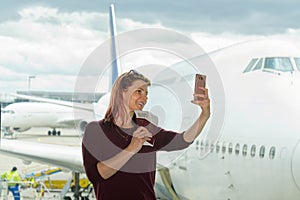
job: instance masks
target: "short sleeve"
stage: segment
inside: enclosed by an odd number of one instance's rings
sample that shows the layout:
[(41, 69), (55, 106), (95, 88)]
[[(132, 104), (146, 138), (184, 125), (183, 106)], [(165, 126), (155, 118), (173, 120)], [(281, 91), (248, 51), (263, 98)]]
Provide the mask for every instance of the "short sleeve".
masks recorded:
[(89, 179), (93, 184), (101, 179), (102, 179), (98, 172), (97, 167), (97, 163), (102, 160), (101, 151), (101, 134), (100, 136), (99, 131), (100, 125), (96, 122), (92, 122), (87, 125), (82, 142), (82, 149), (83, 163), (87, 176)]
[(99, 123), (97, 122), (92, 122), (87, 125), (85, 130), (84, 135), (82, 142), (82, 144), (85, 148), (93, 157), (99, 161), (103, 160), (102, 155), (102, 148), (104, 144), (105, 146), (105, 138), (101, 127)]
[(90, 180), (94, 179), (97, 180), (97, 178), (91, 176), (101, 177), (98, 171), (97, 167), (97, 163), (109, 159), (123, 150), (113, 143), (112, 139), (107, 137), (107, 134), (111, 136), (113, 131), (112, 126), (108, 123), (104, 123), (102, 119), (101, 121), (97, 121), (91, 122), (87, 125), (82, 142), (82, 148), (83, 162), (86, 173)]

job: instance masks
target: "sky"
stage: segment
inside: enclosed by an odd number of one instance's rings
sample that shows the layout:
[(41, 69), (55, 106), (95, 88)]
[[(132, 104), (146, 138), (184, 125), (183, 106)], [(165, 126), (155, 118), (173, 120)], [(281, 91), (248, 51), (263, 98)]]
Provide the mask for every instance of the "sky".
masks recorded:
[[(0, 0), (1, 5), (0, 12), (0, 93), (7, 93), (28, 90), (29, 75), (36, 77), (30, 79), (30, 91), (59, 91), (72, 92), (74, 88), (74, 83), (82, 65), (86, 59), (95, 49), (109, 38), (108, 19), (108, 10), (111, 3), (115, 4), (117, 26), (118, 34), (142, 28), (154, 27), (173, 30), (182, 34), (198, 43), (207, 52), (239, 42), (259, 38), (274, 38), (291, 41), (300, 47), (300, 14), (299, 10), (300, 2), (295, 0), (280, 1), (276, 0), (264, 0), (242, 1), (233, 0), (223, 1), (219, 0), (205, 1), (194, 0), (186, 1), (157, 0), (147, 1), (130, 0), (122, 1), (114, 1), (92, 0), (86, 1), (74, 0), (70, 1), (52, 0)], [(139, 63), (146, 59), (139, 59), (135, 56), (131, 56), (124, 64)], [(151, 57), (148, 52), (145, 58)], [(105, 91), (107, 87), (98, 89)]]

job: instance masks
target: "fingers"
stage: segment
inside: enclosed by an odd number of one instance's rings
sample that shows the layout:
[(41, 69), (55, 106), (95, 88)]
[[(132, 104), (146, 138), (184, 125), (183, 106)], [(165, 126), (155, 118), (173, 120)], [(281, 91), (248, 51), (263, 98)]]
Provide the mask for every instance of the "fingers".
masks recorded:
[(204, 93), (194, 93), (193, 95), (195, 100), (204, 100), (209, 98), (208, 93), (208, 89), (203, 87), (199, 87), (199, 89)]
[(136, 131), (133, 133), (133, 137), (142, 138), (147, 138), (145, 139), (150, 138), (152, 137), (152, 135), (145, 127), (139, 126), (141, 127), (138, 127)]
[(201, 105), (199, 106), (203, 107), (210, 104), (210, 99), (200, 99), (198, 100), (191, 100), (191, 103), (198, 105)]
[(190, 101), (194, 104), (198, 105), (202, 107), (206, 107), (210, 105), (210, 100), (208, 94), (208, 89), (203, 87), (199, 87), (199, 90), (200, 88), (203, 92), (203, 94), (194, 94), (194, 100)]
[(208, 98), (208, 89), (203, 87), (199, 87), (200, 91), (201, 89), (203, 93), (200, 94), (198, 93), (193, 94), (195, 98), (196, 97), (205, 99)]
[(136, 131), (134, 131), (132, 139), (130, 144), (131, 148), (133, 148), (135, 153), (137, 153), (142, 147), (145, 141), (150, 141), (152, 136), (152, 134), (144, 127), (138, 127)]

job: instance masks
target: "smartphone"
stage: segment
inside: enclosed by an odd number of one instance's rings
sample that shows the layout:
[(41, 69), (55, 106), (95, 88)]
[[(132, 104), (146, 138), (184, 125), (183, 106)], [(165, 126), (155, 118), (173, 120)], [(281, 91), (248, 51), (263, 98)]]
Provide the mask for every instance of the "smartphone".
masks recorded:
[[(206, 85), (206, 76), (201, 74), (196, 74), (195, 77), (195, 84), (194, 93), (197, 94), (204, 94), (204, 91), (199, 88), (200, 87), (205, 87)], [(202, 100), (202, 98), (200, 97), (194, 97), (194, 100)]]

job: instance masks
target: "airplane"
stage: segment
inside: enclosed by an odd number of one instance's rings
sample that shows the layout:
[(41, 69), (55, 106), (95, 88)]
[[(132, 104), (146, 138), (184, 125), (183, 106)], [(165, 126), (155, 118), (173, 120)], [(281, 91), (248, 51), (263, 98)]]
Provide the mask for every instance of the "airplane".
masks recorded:
[(61, 131), (55, 129), (60, 128), (77, 128), (79, 132), (83, 133), (85, 127), (89, 121), (87, 120), (93, 118), (90, 112), (86, 112), (81, 110), (76, 112), (80, 112), (81, 117), (74, 118), (74, 110), (73, 108), (55, 104), (51, 103), (37, 102), (19, 102), (10, 104), (1, 110), (2, 124), (4, 135), (10, 135), (16, 138), (16, 132), (20, 133), (28, 130), (33, 127), (49, 127), (53, 129), (48, 131), (48, 135), (61, 135)]
[[(278, 200), (287, 199), (291, 200), (299, 199), (300, 193), (300, 128), (297, 122), (300, 116), (300, 69), (299, 65), (300, 51), (292, 45), (283, 41), (267, 40), (255, 40), (236, 44), (202, 55), (196, 56), (188, 61), (184, 61), (162, 69), (147, 67), (141, 67), (136, 69), (143, 73), (158, 71), (153, 84), (149, 89), (149, 101), (144, 109), (156, 114), (159, 118), (159, 123), (164, 127), (178, 131), (184, 131), (199, 113), (199, 109), (188, 102), (187, 97), (192, 97), (194, 78), (195, 73), (200, 73), (193, 63), (200, 64), (202, 73), (207, 75), (207, 85), (212, 103), (212, 115), (202, 134), (196, 139), (190, 147), (184, 150), (173, 152), (158, 152), (156, 186), (157, 197), (161, 199), (204, 199), (209, 200), (228, 199), (232, 200), (239, 199)], [(80, 147), (43, 144), (31, 142), (15, 141), (2, 139), (0, 152), (29, 161), (44, 162), (70, 169), (76, 172), (84, 173)], [(107, 105), (109, 93), (98, 101), (103, 106)], [(59, 157), (53, 149), (62, 149)], [(40, 150), (37, 152), (32, 149), (33, 145)], [(215, 68), (217, 73), (211, 69)]]

